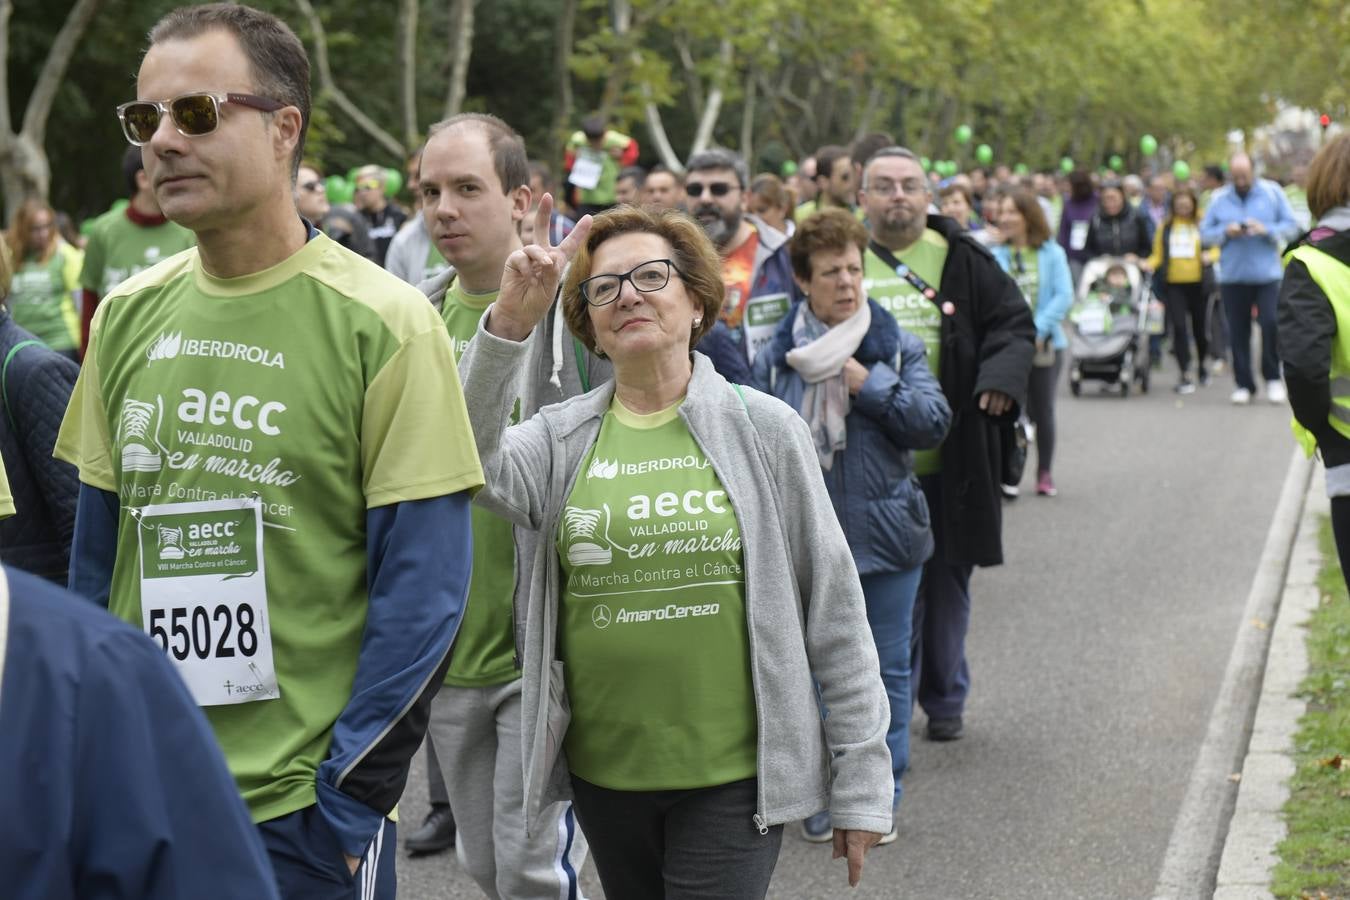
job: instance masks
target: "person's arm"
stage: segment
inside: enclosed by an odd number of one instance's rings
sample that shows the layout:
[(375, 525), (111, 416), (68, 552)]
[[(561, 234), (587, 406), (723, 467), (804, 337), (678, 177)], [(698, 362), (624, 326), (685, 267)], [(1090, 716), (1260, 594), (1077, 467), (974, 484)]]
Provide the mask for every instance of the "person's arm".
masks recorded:
[(92, 601), (105, 608), (109, 605), (110, 588), (117, 551), (120, 504), (115, 493), (81, 483), (72, 534), (68, 583), (69, 590)]
[(222, 900), (245, 897), (272, 900), (279, 897), (269, 859), (207, 721), (157, 644), (130, 628), (119, 629), (90, 648), (76, 702), (75, 742), (72, 772), (74, 805), (69, 818), (74, 896), (175, 900), (183, 897)]
[(19, 387), (18, 396), (27, 396), (12, 410), (18, 423), (25, 456), (60, 539), (64, 557), (69, 559), (80, 485), (75, 467), (53, 457), (61, 420), (79, 374), (79, 366), (65, 357), (42, 350), (42, 359), (20, 385), (11, 385), (11, 396), (15, 396), (14, 387)]
[(1275, 221), (1269, 230), (1272, 241), (1278, 245), (1289, 242), (1299, 235), (1303, 229), (1294, 214), (1286, 194), (1272, 185), (1271, 191), (1275, 197)]
[(1206, 210), (1200, 226), (1201, 238), (1204, 246), (1221, 246), (1226, 243), (1227, 237), (1225, 227), (1218, 213), (1218, 208), (1220, 204), (1220, 198), (1216, 196), (1211, 201)]
[[(1162, 263), (1163, 252), (1162, 245), (1163, 234), (1167, 230), (1165, 224), (1156, 229), (1151, 251), (1147, 258), (1144, 262), (1143, 267), (1146, 271), (1152, 272), (1157, 270)], [(1167, 273), (1162, 273), (1164, 278)]]
[(1277, 307), (1277, 342), (1291, 409), (1296, 420), (1322, 443), (1325, 439), (1345, 441), (1329, 424), (1328, 417), (1331, 410), (1330, 372), (1332, 348), (1337, 332), (1336, 316), (1329, 299), (1312, 277), (1301, 259), (1290, 259), (1284, 275)]
[(865, 381), (854, 399), (854, 406), (861, 413), (878, 424), (896, 446), (902, 449), (923, 450), (940, 446), (950, 425), (951, 411), (939, 383), (929, 369), (924, 343), (913, 335), (903, 334), (900, 352), (900, 369), (898, 373), (889, 361), (878, 361), (871, 366)]
[(977, 259), (972, 262), (975, 311), (973, 315), (978, 351), (978, 367), (974, 395), (977, 399), (990, 392), (1006, 396), (1012, 403), (997, 413), (994, 417), (1010, 421), (1015, 419), (1024, 403), (1033, 356), (1036, 330), (1030, 310), (1015, 281), (992, 261)]
[(1051, 289), (1048, 296), (1038, 304), (1034, 317), (1037, 339), (1041, 340), (1052, 336), (1055, 326), (1063, 320), (1073, 302), (1072, 278), (1067, 262), (1067, 258), (1056, 245), (1047, 245), (1047, 252), (1043, 261), (1042, 278), (1046, 278)]
[(327, 759), (318, 767), (317, 780), (318, 805), (347, 857), (359, 858), (403, 793), (412, 757), (424, 739), (431, 702), (450, 664), (450, 647), (466, 605), (472, 554), (469, 492), (373, 507), (366, 512), (368, 610), (350, 699), (336, 722)]

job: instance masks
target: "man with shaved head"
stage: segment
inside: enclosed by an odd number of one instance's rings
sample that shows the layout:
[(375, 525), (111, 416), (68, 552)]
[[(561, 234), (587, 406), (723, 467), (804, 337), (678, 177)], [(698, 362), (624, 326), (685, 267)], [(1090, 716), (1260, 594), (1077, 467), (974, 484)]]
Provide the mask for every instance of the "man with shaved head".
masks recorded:
[(1257, 390), (1252, 371), (1250, 346), (1252, 310), (1255, 306), (1262, 335), (1261, 369), (1266, 385), (1266, 396), (1270, 403), (1283, 403), (1287, 399), (1276, 348), (1276, 307), (1282, 272), (1278, 249), (1300, 231), (1285, 195), (1274, 182), (1255, 177), (1252, 159), (1245, 153), (1237, 153), (1229, 161), (1231, 183), (1216, 190), (1207, 209), (1201, 229), (1203, 243), (1221, 247), (1219, 283), (1224, 310), (1229, 324), (1236, 386), (1230, 398), (1235, 405), (1248, 405)]

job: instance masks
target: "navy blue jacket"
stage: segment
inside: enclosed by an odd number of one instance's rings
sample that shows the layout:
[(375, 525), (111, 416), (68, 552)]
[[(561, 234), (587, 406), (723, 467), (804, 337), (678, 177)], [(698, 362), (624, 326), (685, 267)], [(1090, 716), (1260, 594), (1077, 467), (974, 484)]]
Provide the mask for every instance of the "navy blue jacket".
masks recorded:
[(8, 564), (64, 585), (66, 581), (79, 487), (76, 468), (52, 457), (53, 447), (80, 368), (73, 361), (40, 344), (19, 345), (36, 338), (17, 324), (7, 310), (0, 309), (0, 365), (9, 360), (4, 373), (4, 398), (0, 400), (0, 450), (15, 503), (16, 515), (0, 524), (0, 557)]
[[(846, 447), (836, 454), (831, 470), (823, 472), (825, 484), (861, 575), (909, 570), (923, 563), (932, 555), (934, 546), (927, 503), (913, 470), (913, 451), (937, 447), (945, 437), (952, 415), (939, 383), (929, 370), (924, 342), (900, 328), (889, 313), (870, 299), (871, 326), (853, 357), (871, 372), (853, 401), (846, 422)], [(781, 322), (773, 343), (755, 358), (752, 385), (801, 411), (805, 382), (785, 359), (793, 346), (792, 327), (800, 307), (796, 306)]]
[(91, 897), (148, 900), (251, 898), (272, 900), (278, 896), (268, 857), (206, 721), (158, 646), (134, 628), (48, 582), (9, 567), (0, 574), (8, 586), (8, 616), (0, 599), (0, 631), (8, 630), (0, 665), (0, 864), (4, 874), (3, 896), (16, 900), (72, 900)]

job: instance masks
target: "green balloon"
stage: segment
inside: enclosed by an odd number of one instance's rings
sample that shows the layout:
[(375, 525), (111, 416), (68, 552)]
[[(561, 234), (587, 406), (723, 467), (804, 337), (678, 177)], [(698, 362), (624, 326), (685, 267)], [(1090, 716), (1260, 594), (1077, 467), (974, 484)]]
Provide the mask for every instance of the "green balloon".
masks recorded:
[(338, 175), (327, 176), (324, 182), (327, 196), (330, 202), (336, 204), (349, 203), (354, 195), (354, 186), (350, 181)]
[(1124, 164), (1122, 157), (1116, 154), (1112, 154), (1109, 159), (1109, 165), (1112, 170), (1119, 173), (1123, 168)]
[(384, 168), (385, 180), (385, 195), (390, 198), (397, 196), (403, 186), (403, 176), (401, 172), (393, 168)]
[(953, 160), (946, 160), (944, 163), (944, 171), (941, 173), (947, 177), (955, 176), (959, 171), (959, 165)]
[(783, 163), (781, 169), (783, 177), (789, 177), (797, 173), (798, 167), (795, 161), (789, 160)]
[(1140, 150), (1146, 156), (1153, 156), (1157, 151), (1158, 147), (1158, 143), (1155, 137), (1150, 134), (1144, 134), (1140, 139)]
[(1177, 160), (1174, 164), (1172, 169), (1174, 177), (1180, 181), (1185, 181), (1189, 179), (1191, 174), (1190, 168), (1187, 162), (1183, 160)]
[(920, 158), (920, 163), (924, 172), (930, 172), (933, 168), (933, 161), (928, 157), (924, 156)]
[(1014, 168), (1014, 173), (1018, 175), (1025, 175), (1029, 173), (1029, 167), (1024, 163), (1017, 163)]
[(1075, 167), (1075, 163), (1071, 157), (1063, 156), (1060, 162), (1060, 167), (1061, 171), (1067, 174), (1073, 171)]
[(986, 165), (992, 162), (994, 156), (992, 148), (987, 144), (981, 143), (976, 149), (975, 154), (976, 158), (982, 165)]
[(957, 143), (963, 145), (968, 144), (971, 140), (973, 136), (973, 129), (967, 124), (961, 124), (955, 129), (954, 136)]

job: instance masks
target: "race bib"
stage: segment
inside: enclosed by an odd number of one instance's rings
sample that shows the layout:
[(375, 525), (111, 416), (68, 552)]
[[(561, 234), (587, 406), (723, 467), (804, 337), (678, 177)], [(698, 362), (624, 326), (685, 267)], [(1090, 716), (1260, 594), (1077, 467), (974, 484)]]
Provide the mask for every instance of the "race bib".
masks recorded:
[(256, 496), (226, 500), (149, 505), (132, 514), (137, 522), (141, 565), (141, 597), (143, 629), (164, 648), (197, 703), (206, 707), (280, 698), (273, 659), (264, 571), (261, 500)]
[(1196, 255), (1196, 243), (1194, 231), (1189, 228), (1174, 228), (1169, 234), (1169, 258), (1174, 259), (1194, 259)]
[(790, 308), (790, 301), (787, 294), (771, 294), (751, 298), (746, 305), (743, 323), (747, 339), (747, 351), (751, 364), (760, 350), (772, 341), (779, 324)]
[(1103, 334), (1107, 329), (1107, 313), (1106, 308), (1098, 304), (1085, 307), (1076, 313), (1073, 320), (1077, 329), (1081, 334), (1090, 336)]
[(594, 189), (598, 185), (602, 172), (602, 165), (600, 161), (579, 155), (576, 159), (568, 179), (570, 183), (584, 190)]
[(1070, 237), (1070, 249), (1076, 251), (1080, 251), (1085, 248), (1090, 224), (1086, 219), (1082, 221), (1076, 221), (1071, 224)]

